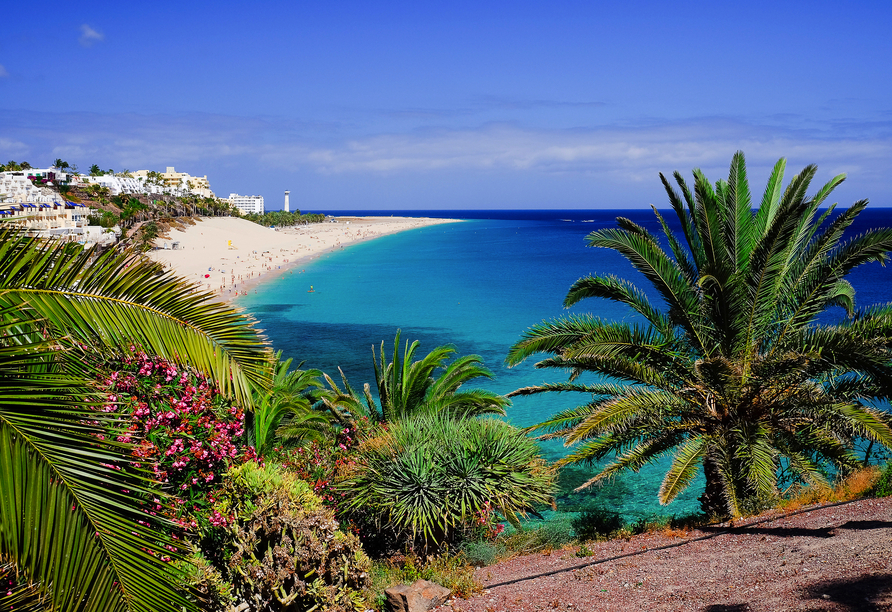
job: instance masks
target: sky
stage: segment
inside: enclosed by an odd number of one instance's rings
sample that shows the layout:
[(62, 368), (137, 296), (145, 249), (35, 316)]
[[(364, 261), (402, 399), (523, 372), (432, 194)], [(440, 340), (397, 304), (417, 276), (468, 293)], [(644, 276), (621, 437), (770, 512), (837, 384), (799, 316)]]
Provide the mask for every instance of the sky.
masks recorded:
[(713, 181), (727, 176), (731, 156), (739, 149), (746, 154), (752, 192), (760, 192), (776, 159), (787, 157), (788, 179), (808, 164), (818, 164), (817, 184), (845, 172), (849, 178), (835, 193), (843, 206), (867, 197), (874, 206), (892, 207), (892, 2), (634, 2), (462, 2), (389, 2), (330, 0), (323, 2), (45, 2), (0, 19), (0, 160), (25, 160), (38, 168), (60, 158), (80, 168), (175, 170), (207, 177), (217, 196), (263, 194), (267, 209), (280, 209), (288, 188), (293, 206), (306, 211), (350, 209), (633, 208), (668, 206), (658, 175), (701, 168)]

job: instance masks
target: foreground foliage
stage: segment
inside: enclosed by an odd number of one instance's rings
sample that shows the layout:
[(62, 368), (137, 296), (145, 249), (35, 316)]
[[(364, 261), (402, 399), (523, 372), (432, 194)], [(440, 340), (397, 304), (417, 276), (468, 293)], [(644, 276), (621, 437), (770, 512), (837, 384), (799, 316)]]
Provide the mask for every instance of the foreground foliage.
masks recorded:
[[(612, 322), (588, 316), (567, 317), (534, 325), (512, 348), (507, 359), (512, 366), (539, 352), (550, 355), (536, 367), (570, 370), (570, 381), (521, 389), (509, 395), (580, 391), (592, 401), (560, 413), (532, 429), (577, 448), (560, 463), (594, 463), (616, 455), (587, 486), (625, 470), (636, 470), (669, 452), (674, 458), (659, 491), (660, 503), (668, 503), (690, 484), (702, 466), (707, 482), (701, 505), (709, 515), (739, 514), (748, 498), (775, 495), (780, 468), (806, 484), (825, 483), (827, 472), (852, 470), (860, 461), (852, 449), (860, 438), (889, 447), (892, 442), (889, 415), (870, 406), (869, 399), (889, 396), (892, 311), (888, 305), (855, 311), (854, 291), (844, 277), (855, 267), (870, 262), (885, 262), (892, 245), (892, 229), (875, 229), (845, 241), (842, 235), (868, 203), (862, 200), (837, 215), (818, 209), (844, 177), (836, 176), (811, 196), (806, 195), (817, 168), (809, 165), (783, 189), (784, 159), (776, 163), (757, 210), (753, 211), (743, 155), (735, 154), (727, 180), (713, 184), (697, 169), (692, 190), (678, 172), (674, 175), (679, 191), (660, 175), (681, 228), (679, 237), (656, 210), (662, 238), (627, 219), (617, 218), (618, 227), (592, 232), (586, 239), (589, 246), (616, 250), (646, 278), (666, 307), (658, 308), (647, 294), (624, 279), (607, 275), (583, 277), (571, 287), (564, 304), (570, 306), (586, 298), (609, 299), (627, 305), (638, 315), (638, 323)], [(845, 308), (850, 317), (837, 325), (820, 325), (816, 318), (834, 305)], [(586, 372), (601, 375), (594, 383), (578, 380)]]
[[(222, 395), (206, 377), (162, 359), (136, 352), (104, 365), (99, 387), (107, 393), (107, 403), (98, 409), (105, 413), (116, 413), (126, 420), (126, 431), (116, 438), (118, 442), (133, 444), (132, 455), (137, 461), (148, 465), (164, 493), (170, 495), (172, 507), (168, 508), (155, 504), (154, 511), (166, 514), (182, 527), (188, 527), (192, 520), (189, 515), (207, 509), (207, 494), (218, 486), (229, 467), (253, 459), (256, 455), (253, 447), (245, 444), (244, 409)], [(161, 490), (153, 497), (162, 497)]]
[(386, 609), (385, 589), (400, 584), (411, 584), (420, 579), (432, 581), (449, 589), (454, 597), (469, 598), (483, 591), (483, 586), (475, 577), (475, 567), (469, 563), (463, 554), (453, 554), (448, 551), (423, 558), (413, 554), (395, 556), (389, 559), (373, 562), (371, 574), (372, 578), (371, 590), (377, 595), (377, 607), (382, 610)]
[(269, 389), (255, 393), (254, 410), (248, 415), (249, 437), (259, 456), (271, 451), (276, 443), (283, 445), (300, 445), (309, 441), (322, 441), (330, 428), (331, 419), (328, 413), (313, 409), (322, 394), (321, 370), (301, 370), (303, 363), (299, 364), (295, 370), (290, 370), (292, 358), (282, 360), (282, 351), (276, 351), (274, 358), (272, 385)]
[(483, 514), (485, 524), (497, 513), (509, 520), (540, 505), (551, 503), (554, 484), (554, 471), (546, 466), (535, 443), (514, 427), (500, 420), (452, 419), (442, 416), (417, 417), (396, 422), (361, 442), (353, 456), (353, 464), (345, 467), (337, 489), (346, 494), (342, 502), (342, 511), (359, 525), (370, 523), (369, 534), (402, 542), (415, 542), (426, 552), (434, 551), (444, 544), (455, 541), (463, 529), (473, 526)]
[(355, 534), (341, 532), (331, 510), (323, 506), (308, 484), (272, 465), (262, 467), (252, 461), (229, 470), (222, 488), (214, 494), (215, 504), (203, 530), (202, 554), (222, 575), (216, 586), (208, 579), (206, 590), (221, 590), (231, 594), (232, 602), (238, 605), (246, 603), (252, 611), (284, 612), (317, 609), (336, 611), (365, 610), (370, 564)]
[(0, 574), (19, 586), (0, 594), (0, 605), (7, 606), (6, 593), (24, 590), (43, 601), (44, 610), (191, 610), (195, 604), (176, 588), (181, 573), (167, 559), (181, 557), (179, 545), (167, 535), (169, 523), (150, 513), (146, 502), (156, 491), (151, 471), (134, 463), (129, 445), (114, 438), (126, 435), (129, 423), (115, 413), (93, 410), (106, 400), (93, 385), (98, 373), (85, 364), (85, 353), (109, 357), (140, 348), (178, 364), (188, 363), (211, 379), (225, 393), (249, 405), (252, 388), (267, 386), (270, 353), (251, 322), (224, 304), (210, 303), (195, 287), (128, 253), (84, 251), (76, 245), (27, 238), (12, 229), (0, 229), (0, 418)]
[(406, 342), (400, 351), (401, 330), (397, 330), (394, 341), (392, 362), (387, 359), (383, 340), (378, 353), (372, 346), (372, 356), (379, 402), (375, 402), (368, 383), (361, 394), (354, 390), (341, 371), (344, 388), (340, 388), (329, 376), (325, 375), (331, 391), (322, 398), (323, 404), (341, 423), (355, 429), (357, 419), (364, 417), (379, 422), (392, 422), (416, 416), (441, 414), (454, 418), (467, 418), (489, 414), (505, 415), (505, 409), (511, 403), (506, 397), (481, 389), (463, 389), (467, 383), (480, 378), (492, 379), (493, 375), (483, 364), (482, 358), (477, 355), (462, 356), (450, 361), (457, 351), (450, 345), (439, 346), (416, 361), (416, 355), (420, 345), (420, 341)]

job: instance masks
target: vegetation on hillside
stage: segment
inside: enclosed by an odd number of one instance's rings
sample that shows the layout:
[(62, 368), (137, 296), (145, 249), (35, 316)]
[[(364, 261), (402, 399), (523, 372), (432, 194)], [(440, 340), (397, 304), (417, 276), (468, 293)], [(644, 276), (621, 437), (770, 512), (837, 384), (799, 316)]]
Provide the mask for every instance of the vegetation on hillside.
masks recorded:
[(13, 160), (9, 160), (6, 164), (0, 164), (0, 172), (13, 171), (19, 171), (28, 170), (32, 168), (31, 164), (26, 161), (17, 162)]
[(269, 211), (262, 214), (250, 213), (239, 213), (242, 218), (266, 227), (287, 227), (298, 225), (325, 222), (325, 215), (318, 213), (302, 213), (298, 210), (290, 212), (280, 211)]

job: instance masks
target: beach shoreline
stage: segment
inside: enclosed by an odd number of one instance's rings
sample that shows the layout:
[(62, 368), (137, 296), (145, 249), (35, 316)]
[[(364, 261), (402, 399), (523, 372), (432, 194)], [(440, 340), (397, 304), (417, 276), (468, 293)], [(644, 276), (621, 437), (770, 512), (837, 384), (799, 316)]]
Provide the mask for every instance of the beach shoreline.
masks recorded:
[[(316, 223), (273, 230), (237, 217), (204, 217), (184, 229), (172, 229), (167, 238), (159, 238), (155, 242), (157, 248), (147, 254), (150, 258), (214, 295), (217, 300), (230, 301), (256, 290), (257, 286), (309, 263), (324, 254), (334, 252), (356, 244), (384, 236), (422, 227), (455, 222), (460, 220), (419, 217), (370, 217), (346, 216), (334, 218), (335, 222)], [(177, 249), (170, 248), (176, 242)]]

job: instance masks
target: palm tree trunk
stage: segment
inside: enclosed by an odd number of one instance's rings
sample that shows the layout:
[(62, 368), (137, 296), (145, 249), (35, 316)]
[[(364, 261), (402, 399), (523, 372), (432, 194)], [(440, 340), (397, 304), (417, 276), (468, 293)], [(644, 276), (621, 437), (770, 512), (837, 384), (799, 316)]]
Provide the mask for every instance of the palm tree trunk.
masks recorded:
[(712, 456), (708, 455), (704, 458), (703, 465), (704, 473), (706, 484), (704, 492), (698, 499), (702, 512), (709, 517), (725, 518), (730, 514), (728, 508), (727, 498), (721, 473), (718, 462)]

